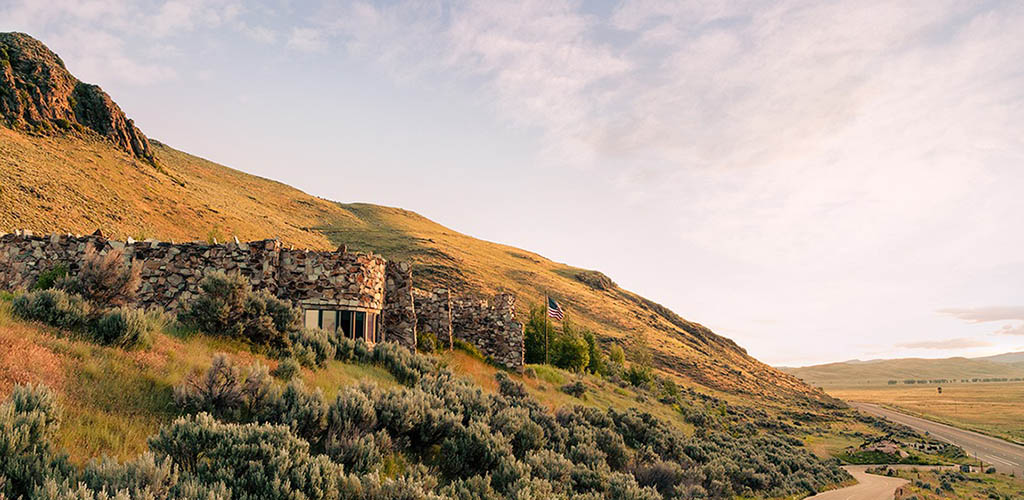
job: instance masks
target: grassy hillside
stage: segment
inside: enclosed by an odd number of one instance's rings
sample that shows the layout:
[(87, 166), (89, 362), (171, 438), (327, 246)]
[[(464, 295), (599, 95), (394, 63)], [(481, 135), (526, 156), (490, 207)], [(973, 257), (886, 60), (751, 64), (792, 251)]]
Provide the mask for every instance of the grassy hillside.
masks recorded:
[(501, 290), (515, 292), (523, 307), (549, 293), (567, 303), (571, 319), (596, 330), (604, 339), (626, 345), (644, 338), (654, 350), (656, 362), (665, 370), (708, 387), (778, 399), (822, 397), (796, 379), (756, 361), (734, 343), (697, 324), (686, 321), (660, 305), (618, 287), (601, 274), (558, 263), (528, 251), (475, 239), (451, 230), (410, 211), (368, 204), (341, 204), (317, 198), (280, 183), (246, 174), (184, 153), (153, 141), (158, 166), (143, 163), (103, 141), (73, 136), (40, 137), (0, 128), (0, 178), (6, 179), (0, 191), (0, 231), (27, 229), (43, 233), (54, 231), (88, 233), (100, 228), (109, 236), (171, 240), (280, 238), (285, 244), (316, 249), (334, 249), (339, 244), (413, 262), (416, 276), (421, 287), (443, 284), (468, 293), (489, 294)]
[(1024, 365), (1024, 352), (1013, 352), (1009, 353), (1005, 353), (991, 356), (975, 358), (974, 359), (990, 361), (1001, 363), (1021, 364)]
[(908, 358), (902, 359), (867, 361), (852, 361), (826, 364), (797, 368), (780, 367), (780, 370), (796, 376), (813, 385), (827, 387), (865, 385), (886, 385), (890, 379), (901, 381), (908, 379), (923, 380), (945, 379), (949, 380), (997, 378), (1015, 378), (1024, 377), (1024, 364), (1016, 363), (1003, 363), (982, 359), (956, 358), (936, 359)]

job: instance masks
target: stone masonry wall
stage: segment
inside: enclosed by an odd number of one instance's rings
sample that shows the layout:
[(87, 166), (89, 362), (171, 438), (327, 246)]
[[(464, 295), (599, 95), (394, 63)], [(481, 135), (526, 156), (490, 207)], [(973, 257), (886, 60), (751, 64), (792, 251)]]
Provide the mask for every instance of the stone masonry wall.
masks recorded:
[(525, 342), (524, 325), (515, 319), (515, 296), (510, 294), (497, 294), (491, 302), (480, 299), (463, 298), (452, 300), (452, 331), (455, 338), (472, 343), (484, 354), (491, 357), (495, 362), (511, 369), (520, 370), (524, 364)]
[(142, 261), (142, 280), (136, 304), (143, 307), (158, 306), (174, 312), (199, 292), (199, 283), (206, 274), (213, 271), (238, 273), (248, 279), (255, 290), (266, 290), (281, 298), (290, 300), (297, 305), (301, 303), (328, 303), (376, 311), (383, 308), (385, 263), (383, 258), (369, 254), (284, 249), (277, 240), (265, 240), (246, 243), (236, 242), (220, 245), (201, 243), (136, 242), (132, 240), (125, 242), (110, 240), (98, 234), (83, 237), (66, 235), (35, 236), (28, 232), (0, 235), (0, 288), (11, 290), (31, 287), (40, 273), (61, 265), (67, 267), (71, 273), (77, 272), (87, 246), (92, 245), (101, 255), (115, 248), (124, 250), (126, 259)]
[(417, 343), (416, 334), (417, 312), (415, 308), (413, 297), (413, 286), (411, 266), (405, 262), (396, 262), (388, 261), (386, 265), (385, 302), (382, 317), (385, 339), (399, 344), (415, 351)]
[(418, 333), (428, 331), (436, 335), (442, 347), (451, 350), (453, 345), (452, 330), (452, 302), (450, 290), (443, 288), (437, 288), (430, 292), (418, 289), (413, 290), (415, 305), (417, 328)]
[(450, 348), (454, 338), (470, 342), (497, 363), (515, 370), (522, 369), (525, 347), (523, 324), (515, 319), (515, 296), (500, 293), (491, 301), (467, 298), (453, 299), (449, 290), (439, 288), (429, 292), (414, 290), (411, 266), (407, 263), (387, 261), (379, 256), (345, 251), (344, 247), (333, 253), (283, 248), (278, 240), (264, 240), (245, 243), (235, 241), (227, 244), (119, 241), (107, 239), (98, 233), (87, 236), (59, 235), (37, 236), (27, 231), (0, 235), (0, 290), (28, 289), (41, 273), (63, 265), (73, 274), (78, 271), (87, 247), (91, 245), (101, 254), (117, 249), (124, 250), (126, 260), (142, 261), (142, 280), (136, 305), (143, 307), (157, 306), (174, 313), (199, 293), (199, 284), (205, 275), (214, 271), (239, 274), (248, 279), (254, 290), (264, 290), (298, 305), (335, 305), (381, 313), (384, 338), (415, 350), (417, 327), (434, 332)]

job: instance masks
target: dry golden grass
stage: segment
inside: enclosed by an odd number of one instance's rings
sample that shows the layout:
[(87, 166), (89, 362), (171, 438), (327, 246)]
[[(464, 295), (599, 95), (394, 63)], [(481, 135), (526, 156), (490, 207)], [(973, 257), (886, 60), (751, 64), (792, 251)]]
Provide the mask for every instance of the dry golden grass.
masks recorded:
[(566, 304), (571, 319), (598, 332), (606, 341), (626, 344), (629, 338), (645, 337), (654, 349), (656, 362), (668, 373), (711, 387), (777, 399), (814, 394), (806, 385), (755, 360), (730, 341), (672, 315), (659, 306), (623, 289), (596, 290), (575, 278), (581, 270), (520, 249), (479, 240), (451, 230), (410, 211), (367, 204), (339, 204), (316, 198), (277, 182), (245, 174), (155, 143), (159, 169), (136, 161), (108, 145), (79, 139), (30, 137), (0, 127), (0, 177), (6, 181), (0, 190), (0, 232), (23, 228), (43, 233), (51, 231), (89, 233), (100, 227), (107, 235), (140, 239), (151, 237), (175, 241), (237, 236), (241, 241), (277, 237), (287, 245), (328, 250), (340, 244), (412, 262), (420, 286), (447, 285), (459, 291), (488, 295), (502, 290), (517, 294), (522, 309), (550, 294)]
[(904, 385), (865, 387), (858, 386), (830, 389), (829, 394), (846, 400), (868, 402), (893, 406), (910, 413), (957, 426), (1024, 443), (1024, 383), (1018, 382), (1000, 383), (975, 383), (942, 385), (942, 394), (939, 394), (936, 385)]

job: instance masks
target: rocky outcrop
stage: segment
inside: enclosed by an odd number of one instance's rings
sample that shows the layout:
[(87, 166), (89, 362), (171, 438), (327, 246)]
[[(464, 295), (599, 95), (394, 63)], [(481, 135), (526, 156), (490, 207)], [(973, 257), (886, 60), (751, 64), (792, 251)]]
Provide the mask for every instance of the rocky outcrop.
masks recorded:
[(598, 271), (582, 271), (575, 275), (576, 279), (596, 290), (606, 291), (617, 288), (617, 284), (609, 278), (609, 277)]
[(0, 120), (9, 127), (40, 135), (52, 135), (64, 133), (97, 134), (135, 157), (152, 163), (155, 159), (148, 139), (100, 87), (81, 82), (68, 72), (62, 60), (39, 41), (24, 33), (0, 33)]

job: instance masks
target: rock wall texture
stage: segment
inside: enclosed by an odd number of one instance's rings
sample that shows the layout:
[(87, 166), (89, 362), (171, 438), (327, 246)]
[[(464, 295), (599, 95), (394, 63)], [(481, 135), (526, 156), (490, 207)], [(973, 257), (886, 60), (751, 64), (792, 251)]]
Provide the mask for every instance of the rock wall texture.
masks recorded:
[(41, 134), (73, 133), (91, 131), (110, 141), (133, 156), (151, 162), (155, 161), (149, 142), (145, 136), (104, 91), (97, 86), (83, 83), (69, 73), (62, 60), (42, 43), (25, 33), (0, 33), (0, 121), (11, 127)]
[(491, 357), (496, 363), (511, 369), (520, 370), (524, 364), (525, 342), (524, 325), (515, 318), (515, 295), (497, 294), (491, 301), (471, 298), (460, 298), (452, 300), (452, 330), (454, 338), (472, 343), (484, 354)]
[(103, 255), (114, 249), (123, 249), (126, 261), (136, 260), (142, 263), (141, 283), (136, 305), (143, 307), (156, 306), (175, 313), (199, 293), (201, 280), (210, 272), (236, 273), (248, 279), (254, 290), (265, 290), (298, 306), (338, 306), (381, 313), (384, 338), (415, 350), (417, 329), (433, 332), (450, 349), (455, 338), (470, 342), (500, 365), (517, 370), (523, 367), (525, 342), (523, 324), (515, 318), (515, 296), (501, 293), (490, 301), (471, 298), (454, 298), (449, 290), (441, 288), (428, 292), (414, 289), (412, 269), (408, 263), (388, 261), (379, 256), (345, 251), (344, 246), (334, 253), (284, 248), (278, 240), (263, 240), (245, 243), (235, 241), (227, 244), (122, 241), (111, 240), (98, 233), (87, 236), (61, 235), (36, 236), (26, 230), (12, 234), (0, 234), (0, 289), (13, 290), (29, 288), (43, 272), (63, 265), (72, 275), (79, 270), (86, 250), (90, 245)]
[(72, 274), (79, 269), (86, 247), (91, 245), (101, 254), (116, 248), (124, 250), (126, 259), (142, 261), (142, 282), (137, 300), (139, 307), (158, 306), (173, 312), (179, 309), (199, 292), (200, 281), (208, 273), (215, 271), (240, 274), (249, 280), (254, 290), (266, 290), (297, 305), (332, 304), (377, 312), (383, 308), (385, 267), (384, 259), (375, 255), (344, 252), (321, 252), (283, 248), (278, 240), (263, 240), (246, 243), (236, 242), (225, 244), (114, 241), (97, 234), (86, 236), (59, 235), (37, 236), (25, 232), (0, 236), (0, 288), (12, 290), (31, 287), (40, 273), (64, 265)]
[(413, 289), (413, 295), (415, 302), (417, 332), (430, 332), (436, 335), (441, 345), (450, 350), (453, 346), (452, 325), (452, 302), (450, 290), (443, 288), (437, 288), (429, 292), (418, 289)]
[(388, 261), (385, 267), (386, 276), (385, 291), (385, 302), (382, 314), (383, 327), (385, 334), (385, 339), (396, 342), (403, 346), (415, 351), (417, 343), (416, 335), (417, 313), (413, 297), (413, 282), (411, 266), (405, 262), (398, 262)]

